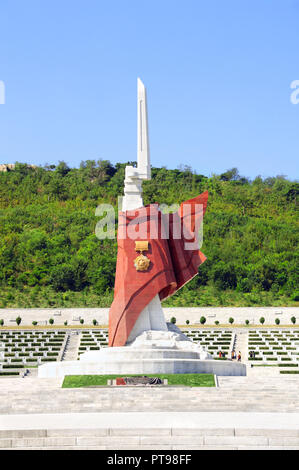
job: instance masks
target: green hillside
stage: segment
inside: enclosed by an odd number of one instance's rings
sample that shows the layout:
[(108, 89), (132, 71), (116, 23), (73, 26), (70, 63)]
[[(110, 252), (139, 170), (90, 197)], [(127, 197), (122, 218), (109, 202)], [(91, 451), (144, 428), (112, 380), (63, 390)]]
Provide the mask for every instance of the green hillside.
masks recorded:
[[(0, 173), (0, 307), (109, 307), (113, 298), (114, 275), (117, 250), (116, 240), (99, 240), (95, 235), (95, 227), (100, 218), (95, 215), (95, 208), (101, 203), (109, 203), (117, 207), (118, 196), (122, 196), (125, 164), (112, 165), (107, 161), (87, 161), (82, 163), (79, 169), (70, 169), (63, 161), (57, 166), (31, 168), (24, 164), (17, 164), (14, 170)], [(239, 176), (236, 169), (210, 178), (195, 174), (189, 167), (176, 170), (161, 168), (152, 168), (152, 180), (144, 183), (144, 203), (156, 202), (166, 204), (179, 203), (204, 191), (209, 190), (208, 207), (204, 221), (204, 241), (201, 249), (208, 259), (200, 268), (198, 276), (171, 298), (162, 303), (166, 306), (286, 306), (296, 305), (299, 299), (298, 282), (298, 215), (296, 203), (299, 185), (282, 177), (262, 179), (258, 177), (251, 181)]]

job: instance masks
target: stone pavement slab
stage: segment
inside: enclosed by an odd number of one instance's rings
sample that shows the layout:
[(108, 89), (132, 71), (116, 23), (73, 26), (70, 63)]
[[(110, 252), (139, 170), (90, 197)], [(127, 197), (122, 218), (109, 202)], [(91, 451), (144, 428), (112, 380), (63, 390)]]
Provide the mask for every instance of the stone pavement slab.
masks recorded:
[[(224, 412), (114, 412), (103, 413), (73, 413), (31, 414), (29, 419), (27, 414), (0, 415), (0, 430), (3, 437), (3, 431), (30, 430), (46, 430), (54, 437), (52, 430), (72, 430), (69, 434), (76, 432), (75, 430), (85, 430), (114, 430), (110, 435), (125, 436), (131, 434), (132, 429), (136, 432), (147, 430), (149, 435), (155, 429), (168, 431), (163, 436), (170, 435), (169, 429), (173, 430), (172, 435), (193, 435), (192, 431), (205, 430), (213, 429), (216, 434), (223, 435), (237, 435), (242, 437), (242, 433), (251, 431), (251, 435), (261, 435), (263, 429), (275, 430), (276, 436), (281, 432), (283, 436), (288, 433), (299, 440), (299, 413), (256, 413), (238, 412), (234, 413)], [(101, 436), (107, 435), (102, 431)]]

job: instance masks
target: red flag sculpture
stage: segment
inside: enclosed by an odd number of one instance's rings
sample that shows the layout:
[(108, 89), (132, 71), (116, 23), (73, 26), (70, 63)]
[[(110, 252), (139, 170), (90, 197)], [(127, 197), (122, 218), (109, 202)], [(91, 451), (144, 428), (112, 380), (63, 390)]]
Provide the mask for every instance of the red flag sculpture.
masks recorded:
[[(196, 243), (197, 235), (196, 231), (207, 207), (208, 191), (198, 196), (182, 203), (177, 213), (165, 215), (160, 212), (156, 204), (129, 211), (119, 212), (118, 247), (114, 299), (109, 312), (109, 346), (124, 346), (141, 312), (158, 293), (161, 301), (173, 294), (197, 274), (199, 265), (207, 259), (199, 249), (189, 249), (191, 243)], [(137, 241), (147, 241), (148, 248), (139, 261), (137, 259), (136, 245)], [(136, 227), (139, 234), (133, 239), (128, 236), (128, 232)], [(166, 232), (169, 225), (169, 234)]]

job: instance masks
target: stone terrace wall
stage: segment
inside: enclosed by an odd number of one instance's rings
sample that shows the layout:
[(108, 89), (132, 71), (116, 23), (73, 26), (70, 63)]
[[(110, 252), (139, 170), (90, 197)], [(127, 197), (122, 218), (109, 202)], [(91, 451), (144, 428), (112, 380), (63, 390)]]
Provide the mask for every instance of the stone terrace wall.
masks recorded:
[[(208, 307), (206, 308), (164, 308), (165, 317), (167, 321), (170, 321), (171, 317), (175, 317), (178, 325), (186, 325), (186, 320), (190, 320), (190, 324), (199, 324), (201, 316), (206, 317), (206, 325), (215, 325), (216, 319), (223, 325), (227, 325), (229, 317), (234, 317), (234, 325), (239, 324), (243, 325), (247, 318), (251, 324), (259, 324), (259, 320), (262, 315), (265, 319), (265, 325), (275, 325), (275, 318), (280, 318), (280, 325), (291, 325), (290, 318), (293, 316), (297, 318), (296, 326), (299, 325), (299, 308), (293, 307), (262, 307), (258, 308), (248, 307), (236, 308), (224, 307), (220, 308), (216, 307)], [(20, 309), (0, 309), (0, 319), (4, 319), (4, 325), (13, 327), (16, 325), (15, 320), (18, 315), (22, 318), (21, 326), (31, 325), (32, 321), (36, 321), (42, 326), (48, 323), (50, 318), (54, 318), (54, 325), (62, 325), (66, 321), (71, 325), (79, 325), (79, 318), (84, 318), (84, 325), (91, 325), (93, 319), (96, 319), (99, 325), (107, 325), (109, 308), (78, 308), (56, 309), (52, 308), (44, 309)]]

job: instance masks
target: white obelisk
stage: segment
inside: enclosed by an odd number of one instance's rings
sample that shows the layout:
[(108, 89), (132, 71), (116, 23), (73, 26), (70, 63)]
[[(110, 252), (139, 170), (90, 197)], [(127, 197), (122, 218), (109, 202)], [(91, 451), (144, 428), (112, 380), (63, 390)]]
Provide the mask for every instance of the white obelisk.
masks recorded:
[(125, 180), (124, 195), (122, 203), (122, 211), (132, 210), (143, 207), (142, 192), (142, 180), (147, 180), (151, 179), (151, 175), (150, 158), (148, 136), (147, 113), (146, 91), (144, 85), (138, 77), (137, 82), (137, 87), (138, 91), (137, 96), (137, 168), (130, 166), (126, 166), (125, 171)]
[[(142, 192), (142, 181), (151, 179), (150, 155), (149, 146), (147, 111), (146, 90), (142, 82), (138, 77), (137, 82), (137, 148), (137, 168), (130, 166), (126, 166), (125, 173), (125, 179), (124, 196), (122, 202), (122, 211), (134, 210), (143, 207)], [(168, 331), (160, 301), (159, 295), (156, 295), (152, 301), (146, 306), (139, 316), (128, 338), (127, 343), (131, 343), (134, 339), (145, 331), (152, 330)]]

